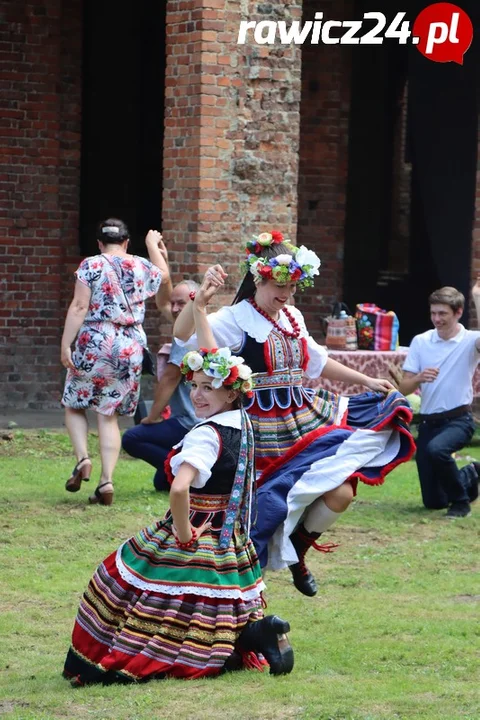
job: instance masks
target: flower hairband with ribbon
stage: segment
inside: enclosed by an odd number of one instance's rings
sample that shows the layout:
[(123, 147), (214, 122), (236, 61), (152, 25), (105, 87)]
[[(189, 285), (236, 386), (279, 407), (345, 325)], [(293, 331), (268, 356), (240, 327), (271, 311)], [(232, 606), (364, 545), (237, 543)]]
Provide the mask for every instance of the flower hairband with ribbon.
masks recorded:
[(192, 380), (194, 372), (203, 371), (207, 376), (212, 378), (212, 387), (217, 389), (223, 386), (229, 389), (238, 390), (249, 398), (253, 397), (253, 390), (254, 384), (250, 367), (246, 365), (243, 358), (232, 354), (230, 348), (211, 349), (201, 348), (197, 351), (190, 351), (184, 357), (180, 366), (181, 371), (187, 380)]
[[(321, 262), (316, 254), (302, 245), (298, 248), (289, 241), (278, 231), (260, 233), (246, 243), (247, 258), (243, 269), (251, 273), (256, 284), (260, 283), (262, 279), (272, 279), (281, 284), (286, 284), (290, 282), (295, 282), (301, 290), (313, 285), (313, 279), (315, 275), (319, 275), (319, 270)], [(259, 256), (264, 248), (281, 243), (291, 252), (268, 258)]]

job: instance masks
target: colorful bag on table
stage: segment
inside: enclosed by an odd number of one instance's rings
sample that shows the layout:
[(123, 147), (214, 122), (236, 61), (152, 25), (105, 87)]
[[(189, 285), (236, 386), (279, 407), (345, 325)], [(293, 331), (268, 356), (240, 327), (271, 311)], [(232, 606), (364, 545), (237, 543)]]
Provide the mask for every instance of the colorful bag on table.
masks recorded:
[(387, 351), (394, 351), (398, 348), (399, 326), (399, 322), (396, 314), (392, 311), (387, 312), (374, 304), (365, 303), (356, 305), (356, 319), (358, 343), (358, 348), (364, 350)]
[(352, 350), (357, 350), (357, 334), (355, 318), (351, 314), (347, 306), (343, 303), (337, 303), (333, 306), (331, 315), (324, 320), (327, 326), (326, 331), (326, 345), (328, 349), (345, 351)]

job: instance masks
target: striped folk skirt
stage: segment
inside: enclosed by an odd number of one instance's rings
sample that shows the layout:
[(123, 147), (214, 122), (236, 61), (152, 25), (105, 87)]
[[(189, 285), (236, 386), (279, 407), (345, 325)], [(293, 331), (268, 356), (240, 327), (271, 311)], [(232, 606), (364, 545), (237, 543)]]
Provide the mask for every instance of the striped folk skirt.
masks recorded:
[[(163, 521), (141, 531), (125, 543), (98, 567), (85, 592), (78, 611), (63, 674), (77, 685), (99, 682), (132, 682), (164, 677), (195, 678), (218, 675), (233, 652), (237, 640), (245, 625), (263, 618), (261, 593), (264, 587), (259, 564), (253, 545), (239, 527), (235, 528), (228, 547), (219, 548), (219, 535), (230, 496), (195, 495), (191, 493), (191, 522), (197, 528), (207, 520), (212, 523), (193, 547), (185, 550), (179, 549), (172, 534), (172, 520), (169, 512)], [(247, 667), (262, 667), (262, 659), (251, 655), (243, 657)]]

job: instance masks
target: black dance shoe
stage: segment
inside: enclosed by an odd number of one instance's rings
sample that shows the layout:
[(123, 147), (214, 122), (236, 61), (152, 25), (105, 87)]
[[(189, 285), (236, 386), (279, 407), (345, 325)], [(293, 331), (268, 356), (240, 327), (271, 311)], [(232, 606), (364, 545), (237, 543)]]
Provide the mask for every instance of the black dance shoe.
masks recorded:
[(292, 575), (293, 583), (296, 589), (303, 594), (307, 596), (312, 597), (316, 595), (318, 588), (314, 577), (306, 566), (303, 560), (288, 567)]
[(305, 564), (305, 556), (308, 549), (316, 542), (322, 533), (308, 532), (302, 524), (299, 524), (294, 532), (290, 535), (290, 539), (294, 547), (298, 557), (298, 562), (289, 566), (295, 588), (304, 595), (311, 597), (317, 593), (317, 585), (314, 577)]
[(286, 633), (290, 631), (290, 626), (288, 622), (283, 620), (276, 615), (272, 615), (247, 625), (242, 632), (238, 641), (244, 650), (260, 652), (270, 665), (270, 674), (277, 675), (287, 674), (292, 671), (294, 664), (294, 655), (293, 650), (289, 643)]

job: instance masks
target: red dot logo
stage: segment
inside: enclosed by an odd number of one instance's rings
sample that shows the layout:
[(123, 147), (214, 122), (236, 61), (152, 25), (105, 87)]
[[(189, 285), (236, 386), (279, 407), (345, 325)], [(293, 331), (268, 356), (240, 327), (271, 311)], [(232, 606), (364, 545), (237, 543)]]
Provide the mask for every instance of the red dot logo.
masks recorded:
[(473, 38), (473, 25), (467, 13), (459, 7), (451, 3), (442, 2), (430, 5), (419, 14), (414, 22), (412, 35), (419, 51), (427, 58), (436, 62), (454, 62), (463, 66), (463, 56), (470, 46)]

